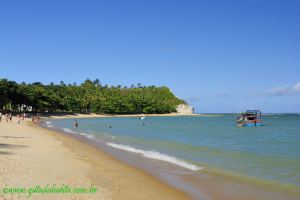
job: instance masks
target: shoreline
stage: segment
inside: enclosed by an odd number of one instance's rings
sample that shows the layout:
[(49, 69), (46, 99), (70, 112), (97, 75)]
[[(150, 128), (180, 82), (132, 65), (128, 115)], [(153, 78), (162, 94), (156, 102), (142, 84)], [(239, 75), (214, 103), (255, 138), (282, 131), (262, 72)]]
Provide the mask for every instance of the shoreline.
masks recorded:
[[(33, 125), (28, 119), (19, 125), (14, 122), (8, 122), (2, 121), (0, 124), (0, 159), (1, 163), (0, 174), (1, 183), (0, 184), (0, 189), (6, 186), (28, 187), (33, 185), (58, 184), (62, 183), (65, 184), (81, 186), (90, 185), (97, 187), (99, 192), (94, 195), (75, 195), (65, 196), (71, 199), (77, 197), (83, 199), (179, 199), (177, 200), (190, 199), (185, 193), (161, 181), (141, 170), (126, 164), (94, 147), (84, 142), (70, 136), (38, 126)], [(0, 197), (18, 199), (21, 195), (5, 195), (0, 192)], [(44, 195), (42, 199), (51, 199), (61, 197), (56, 194)], [(41, 195), (36, 195), (32, 199), (40, 199)]]
[[(199, 173), (193, 173), (179, 169), (181, 174), (188, 174), (180, 177), (175, 177), (175, 176), (166, 178), (166, 170), (175, 169), (176, 172), (178, 168), (174, 166), (169, 168), (160, 168), (160, 165), (155, 166), (151, 164), (151, 160), (145, 162), (145, 159), (127, 152), (122, 153), (118, 150), (112, 150), (120, 152), (114, 153), (110, 150), (104, 152), (115, 157), (120, 161), (143, 171), (172, 186), (184, 191), (194, 199), (199, 199), (199, 195), (204, 199), (227, 199), (260, 200), (261, 198), (266, 199), (297, 199), (300, 195), (300, 193), (291, 188), (279, 188), (276, 186), (267, 182), (262, 183), (258, 183), (252, 178), (245, 180), (242, 178), (234, 176), (226, 175), (222, 173), (215, 173), (215, 170), (205, 169)], [(71, 116), (64, 116), (64, 118), (74, 118)], [(103, 146), (98, 148), (103, 152)], [(87, 138), (87, 144), (91, 144)], [(139, 164), (144, 162), (148, 165)], [(155, 170), (151, 170), (151, 168), (156, 167)], [(68, 133), (72, 137), (73, 134)], [(177, 185), (173, 180), (177, 181)], [(169, 178), (172, 181), (168, 181)], [(183, 181), (178, 179), (183, 179)], [(129, 160), (134, 162), (127, 161)]]
[(92, 113), (88, 114), (72, 113), (61, 114), (59, 113), (54, 114), (50, 113), (52, 114), (41, 114), (41, 118), (46, 119), (57, 119), (76, 118), (96, 118), (115, 117), (143, 117), (141, 116), (150, 117), (167, 117), (174, 116), (172, 117), (187, 116), (213, 116), (215, 115), (205, 114), (181, 114), (177, 113), (159, 114), (126, 114), (122, 115), (110, 114), (100, 114)]

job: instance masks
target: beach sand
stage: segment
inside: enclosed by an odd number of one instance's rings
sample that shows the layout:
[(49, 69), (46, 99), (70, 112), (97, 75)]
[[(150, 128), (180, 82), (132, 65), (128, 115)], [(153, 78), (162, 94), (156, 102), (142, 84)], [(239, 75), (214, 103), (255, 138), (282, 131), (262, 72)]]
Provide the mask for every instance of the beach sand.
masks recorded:
[(93, 118), (112, 117), (143, 117), (141, 116), (150, 117), (158, 117), (183, 116), (213, 116), (215, 115), (203, 114), (180, 114), (176, 113), (162, 114), (130, 114), (118, 115), (100, 114), (91, 113), (89, 114), (83, 114), (75, 113), (73, 114), (52, 114), (48, 115), (46, 114), (42, 115), (42, 118), (55, 119), (74, 118)]
[(48, 183), (51, 188), (53, 184), (60, 187), (63, 183), (71, 188), (89, 188), (92, 186), (97, 189), (96, 193), (80, 194), (73, 193), (55, 194), (32, 194), (31, 199), (93, 199), (97, 200), (104, 199), (132, 200), (155, 199), (190, 199), (185, 193), (173, 188), (138, 169), (134, 168), (119, 161), (93, 147), (71, 137), (33, 125), (29, 120), (25, 121), (18, 125), (14, 118), (13, 122), (5, 122), (3, 119), (0, 126), (0, 199), (28, 199), (25, 194), (4, 194), (2, 189), (12, 187), (27, 188), (39, 186), (44, 188)]

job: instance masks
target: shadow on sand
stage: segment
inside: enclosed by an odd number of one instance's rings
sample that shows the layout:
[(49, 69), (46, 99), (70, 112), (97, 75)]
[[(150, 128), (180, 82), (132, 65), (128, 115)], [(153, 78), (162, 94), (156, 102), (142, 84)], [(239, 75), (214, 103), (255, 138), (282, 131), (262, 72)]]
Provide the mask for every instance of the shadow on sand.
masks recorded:
[(2, 151), (0, 151), (0, 155), (11, 155), (13, 153)]
[[(20, 145), (10, 144), (9, 144), (0, 143), (0, 150), (2, 149), (9, 148), (24, 148), (29, 146)], [(11, 152), (1, 151), (0, 151), (0, 155), (9, 155), (13, 154)]]
[(16, 148), (25, 147), (29, 147), (27, 146), (22, 145), (8, 144), (0, 143), (0, 149), (3, 148)]
[(33, 138), (31, 137), (24, 137), (10, 136), (0, 136), (0, 138), (14, 138), (12, 139), (19, 138)]

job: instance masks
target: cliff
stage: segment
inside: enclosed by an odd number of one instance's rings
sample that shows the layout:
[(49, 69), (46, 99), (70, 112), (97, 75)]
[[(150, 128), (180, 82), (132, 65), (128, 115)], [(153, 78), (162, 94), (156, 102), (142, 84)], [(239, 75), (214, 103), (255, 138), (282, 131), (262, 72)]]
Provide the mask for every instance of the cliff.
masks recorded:
[(184, 114), (182, 115), (187, 114), (193, 114), (194, 112), (194, 108), (188, 105), (184, 104), (179, 104), (176, 108), (177, 113), (180, 114)]

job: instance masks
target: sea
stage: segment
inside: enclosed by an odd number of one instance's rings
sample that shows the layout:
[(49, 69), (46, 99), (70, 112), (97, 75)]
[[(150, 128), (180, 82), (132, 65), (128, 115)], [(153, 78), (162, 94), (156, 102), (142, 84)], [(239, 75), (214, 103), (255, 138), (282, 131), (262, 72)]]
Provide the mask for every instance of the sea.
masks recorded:
[[(300, 199), (300, 114), (263, 114), (263, 126), (255, 127), (237, 127), (235, 123), (236, 114), (210, 114), (201, 116), (175, 116), (147, 117), (142, 120), (137, 117), (111, 117), (76, 119), (79, 125), (76, 129), (73, 125), (75, 119), (58, 119), (45, 121), (44, 126), (78, 137), (97, 145), (105, 151), (125, 162), (134, 166), (139, 167), (176, 187), (185, 191), (194, 199), (215, 199), (217, 194), (225, 199), (247, 199), (245, 195), (252, 195), (248, 199)], [(257, 191), (257, 196), (253, 195), (253, 191)], [(211, 193), (215, 193), (214, 197)]]

